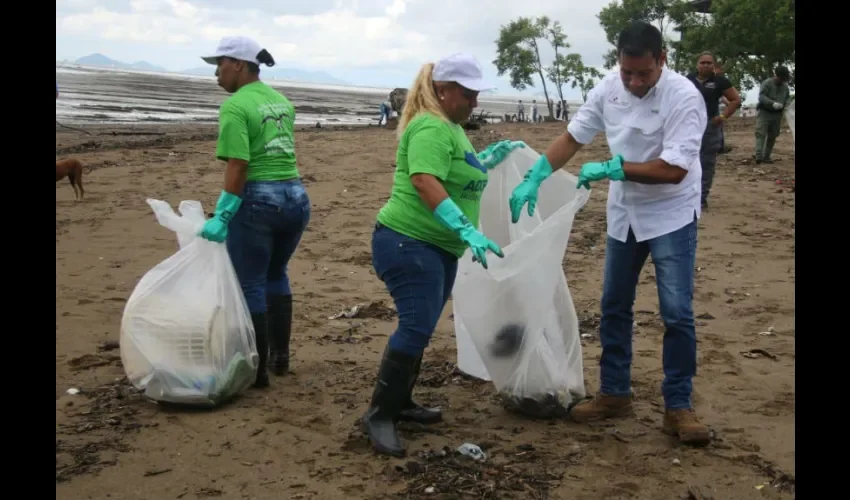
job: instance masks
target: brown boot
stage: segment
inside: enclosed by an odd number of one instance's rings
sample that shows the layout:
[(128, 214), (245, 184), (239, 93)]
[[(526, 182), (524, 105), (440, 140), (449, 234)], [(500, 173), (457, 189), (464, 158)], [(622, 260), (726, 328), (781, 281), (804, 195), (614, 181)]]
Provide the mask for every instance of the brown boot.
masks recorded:
[(662, 430), (667, 434), (677, 436), (682, 443), (697, 446), (706, 446), (710, 441), (710, 433), (708, 427), (699, 421), (693, 409), (667, 409), (665, 413)]
[(584, 402), (577, 405), (571, 410), (570, 414), (574, 421), (582, 423), (631, 415), (633, 410), (632, 405), (631, 396), (615, 396), (605, 395), (600, 393), (590, 401)]

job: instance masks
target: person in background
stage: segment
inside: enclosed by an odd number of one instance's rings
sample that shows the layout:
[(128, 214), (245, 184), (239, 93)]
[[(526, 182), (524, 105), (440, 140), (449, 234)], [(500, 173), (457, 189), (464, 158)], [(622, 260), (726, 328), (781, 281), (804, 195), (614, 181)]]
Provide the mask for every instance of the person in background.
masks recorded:
[[(721, 128), (721, 143), (720, 150), (717, 155), (728, 153), (732, 148), (727, 149), (725, 143), (725, 128)], [(721, 77), (725, 77), (725, 70), (722, 64), (715, 58), (715, 75)], [(720, 102), (720, 111), (721, 115), (725, 110), (725, 107), (728, 107), (729, 103), (725, 97), (721, 97)]]
[(696, 417), (692, 405), (692, 378), (696, 375), (697, 349), (693, 308), (694, 276), (701, 183), (700, 146), (708, 119), (702, 95), (687, 78), (667, 68), (661, 32), (648, 22), (634, 21), (620, 33), (617, 42), (619, 73), (606, 76), (589, 94), (586, 101), (569, 123), (566, 133), (552, 143), (515, 188), (509, 201), (513, 222), (517, 222), (526, 203), (529, 215), (533, 215), (540, 186), (552, 173), (572, 159), (582, 146), (591, 142), (598, 132), (604, 132), (613, 157), (607, 161), (584, 163), (578, 176), (578, 186), (588, 188), (592, 182), (610, 179), (607, 209), (607, 235), (601, 307), (600, 339), (602, 347), (600, 363), (600, 392), (590, 401), (579, 404), (571, 410), (571, 417), (580, 423), (632, 414), (631, 382), (633, 311), (637, 284), (647, 257), (652, 256), (661, 317), (665, 326), (662, 354), (664, 378), (661, 388), (665, 406), (662, 430), (688, 444), (701, 445), (709, 443), (709, 429)]
[(388, 121), (391, 115), (391, 107), (390, 103), (386, 101), (382, 101), (379, 106), (380, 112), (378, 126), (381, 126), (385, 119)]
[(226, 162), (224, 185), (213, 216), (201, 229), (200, 236), (212, 242), (225, 242), (248, 307), (254, 327), (259, 358), (258, 372), (255, 387), (269, 386), (268, 364), (275, 375), (283, 377), (289, 370), (289, 349), (292, 319), (292, 295), (287, 266), (300, 241), (311, 215), (310, 200), (300, 178), (296, 162), (294, 134), (295, 110), (290, 101), (276, 90), (259, 80), (260, 64), (274, 66), (274, 58), (254, 40), (241, 36), (229, 36), (222, 39), (214, 56), (202, 57), (205, 62), (216, 65), (218, 84), (231, 95), (220, 107), (216, 158)]
[(776, 139), (781, 131), (781, 126), (784, 110), (789, 101), (790, 91), (788, 83), (790, 76), (788, 68), (781, 66), (776, 69), (773, 77), (764, 81), (760, 88), (757, 107), (758, 111), (756, 122), (755, 143), (755, 158), (756, 164), (765, 163), (772, 163), (771, 155)]
[(531, 106), (531, 119), (532, 123), (538, 123), (538, 107), (536, 101), (537, 100), (533, 100)]
[(411, 399), (421, 366), (422, 357), (453, 288), (459, 260), (468, 247), (475, 261), (487, 268), (489, 252), (502, 257), (501, 249), (477, 229), (481, 197), (487, 184), (488, 173), (515, 148), (524, 146), (522, 142), (500, 141), (477, 155), (461, 124), (467, 121), (476, 105), (479, 92), (489, 88), (484, 82), (481, 66), (473, 56), (461, 52), (423, 66), (411, 86), (398, 128), (397, 166), (390, 198), (379, 212), (372, 238), (372, 259), (376, 275), (385, 284), (398, 312), (398, 324), (384, 351), (370, 405), (361, 419), (361, 427), (378, 453), (403, 457), (405, 451), (397, 433), (396, 421), (407, 420), (425, 424), (441, 421), (443, 415), (439, 409), (422, 407)]
[(526, 120), (525, 113), (525, 107), (521, 100), (518, 100), (517, 113), (517, 118), (519, 122), (523, 122)]
[[(723, 76), (718, 76), (715, 71), (713, 52), (705, 51), (698, 56), (697, 63), (697, 71), (690, 73), (687, 77), (701, 93), (705, 102), (708, 122), (702, 140), (700, 155), (702, 170), (701, 207), (706, 210), (708, 203), (708, 199), (713, 182), (717, 157), (723, 145), (723, 126), (726, 120), (736, 112), (741, 103), (740, 95), (729, 80)], [(721, 98), (725, 98), (729, 104), (721, 113), (719, 107)]]
[(562, 101), (558, 101), (556, 105), (556, 119), (560, 121), (562, 106)]

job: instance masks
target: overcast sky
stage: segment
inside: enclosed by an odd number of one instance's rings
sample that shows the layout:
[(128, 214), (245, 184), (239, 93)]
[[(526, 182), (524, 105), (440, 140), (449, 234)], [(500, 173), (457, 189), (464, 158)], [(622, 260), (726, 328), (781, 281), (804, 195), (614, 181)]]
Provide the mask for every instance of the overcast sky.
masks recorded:
[[(331, 75), (356, 84), (388, 87), (408, 85), (421, 64), (458, 51), (472, 52), (482, 64), (486, 75), (504, 92), (514, 94), (505, 78), (499, 79), (492, 63), (499, 27), (520, 16), (547, 15), (563, 24), (571, 47), (568, 51), (581, 54), (586, 64), (601, 67), (603, 54), (609, 47), (596, 15), (610, 0), (403, 0), (56, 0), (56, 60), (71, 60), (96, 52), (123, 62), (147, 61), (171, 70), (181, 70), (203, 65), (198, 56), (213, 52), (221, 36), (239, 34), (251, 36), (272, 53), (280, 67), (325, 71)], [(575, 90), (564, 96), (570, 99), (581, 99)], [(544, 62), (552, 58), (551, 48), (546, 47)], [(534, 92), (543, 91), (537, 80)]]

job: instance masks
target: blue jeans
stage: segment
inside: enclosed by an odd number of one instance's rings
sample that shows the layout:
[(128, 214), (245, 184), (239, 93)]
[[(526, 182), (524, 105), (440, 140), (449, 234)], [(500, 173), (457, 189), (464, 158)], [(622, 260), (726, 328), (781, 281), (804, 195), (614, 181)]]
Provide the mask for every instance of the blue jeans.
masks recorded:
[(398, 313), (398, 327), (389, 339), (389, 348), (413, 356), (421, 356), (428, 344), (453, 287), (457, 270), (457, 257), (433, 245), (403, 235), (378, 223), (372, 236), (372, 260), (376, 274), (385, 284), (393, 300)]
[(697, 222), (695, 218), (692, 223), (671, 233), (639, 243), (630, 229), (626, 243), (619, 242), (609, 236), (607, 240), (600, 335), (603, 352), (600, 360), (601, 382), (600, 393), (617, 396), (628, 396), (631, 390), (631, 377), (633, 318), (633, 308), (639, 276), (648, 255), (652, 256), (654, 262), (661, 316), (665, 326), (663, 341), (663, 365), (664, 377), (662, 392), (667, 409), (691, 408), (692, 378), (696, 373), (696, 339), (692, 303), (694, 288), (694, 271), (697, 240)]
[(310, 200), (300, 180), (295, 179), (288, 181), (263, 181), (246, 183), (242, 195), (243, 202), (229, 224), (226, 245), (251, 314), (265, 313), (267, 309), (267, 295), (291, 295), (287, 266), (299, 243), (311, 215)]

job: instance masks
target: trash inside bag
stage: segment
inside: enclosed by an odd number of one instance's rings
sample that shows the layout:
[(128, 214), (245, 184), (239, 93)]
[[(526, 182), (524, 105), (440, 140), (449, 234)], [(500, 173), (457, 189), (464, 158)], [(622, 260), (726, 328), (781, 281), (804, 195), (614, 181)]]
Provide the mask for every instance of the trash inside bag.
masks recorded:
[(564, 170), (555, 171), (540, 187), (535, 215), (529, 217), (524, 206), (519, 223), (512, 224), (508, 201), (513, 190), (540, 154), (527, 147), (515, 150), (489, 174), (488, 184), (483, 194), (479, 228), (503, 249), (506, 257), (489, 261), (489, 271), (472, 261), (470, 251), (460, 259), (456, 282), (452, 294), (459, 369), (465, 373), (486, 380), (492, 380), (506, 408), (537, 418), (565, 417), (569, 407), (585, 397), (581, 346), (577, 316), (562, 265), (575, 215), (589, 199), (589, 190), (576, 190), (577, 178)]
[(792, 144), (795, 148), (795, 100), (794, 97), (786, 107), (784, 114), (785, 117), (792, 134)]
[(198, 201), (181, 201), (178, 216), (166, 202), (148, 199), (159, 223), (177, 234), (180, 250), (150, 270), (140, 280), (126, 304), (122, 320), (120, 346), (123, 365), (130, 382), (152, 399), (159, 402), (195, 406), (213, 407), (224, 403), (253, 383), (257, 373), (258, 356), (252, 322), (239, 284), (224, 244), (210, 242), (195, 236), (206, 218)]

